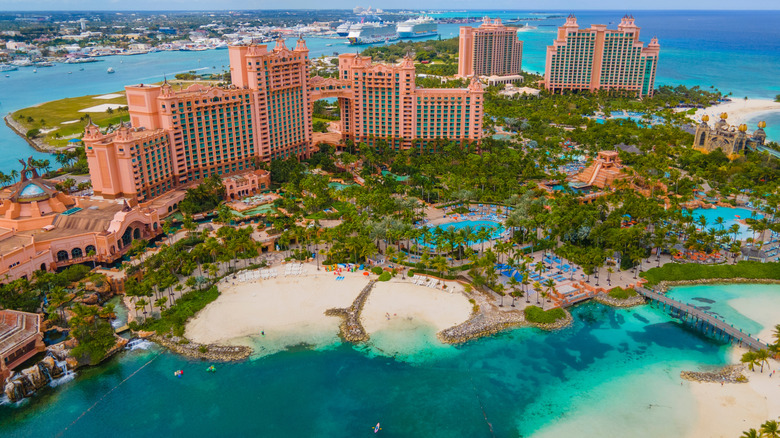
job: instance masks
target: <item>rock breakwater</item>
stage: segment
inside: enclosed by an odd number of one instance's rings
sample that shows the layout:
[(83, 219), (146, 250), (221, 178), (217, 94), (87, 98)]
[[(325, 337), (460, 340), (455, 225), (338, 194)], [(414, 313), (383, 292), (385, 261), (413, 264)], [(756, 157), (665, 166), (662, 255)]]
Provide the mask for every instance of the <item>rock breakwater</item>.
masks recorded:
[(340, 336), (347, 341), (353, 343), (366, 342), (369, 338), (360, 320), (360, 315), (367, 299), (376, 282), (375, 280), (371, 280), (363, 289), (353, 302), (349, 308), (333, 308), (325, 310), (325, 315), (339, 317), (343, 319), (340, 325)]
[(633, 307), (645, 304), (645, 298), (638, 294), (634, 296), (630, 297), (626, 299), (618, 299), (603, 293), (598, 293), (593, 299), (597, 302), (614, 307), (623, 308)]
[(744, 365), (739, 364), (737, 365), (729, 365), (713, 371), (696, 372), (694, 371), (682, 371), (680, 374), (681, 378), (689, 381), (715, 383), (745, 383), (749, 380), (743, 375)]
[(157, 335), (151, 335), (148, 339), (168, 349), (177, 354), (191, 358), (219, 362), (227, 362), (243, 360), (249, 357), (253, 351), (250, 347), (242, 346), (225, 346), (213, 344), (201, 344), (190, 341), (184, 338), (173, 336), (169, 338)]

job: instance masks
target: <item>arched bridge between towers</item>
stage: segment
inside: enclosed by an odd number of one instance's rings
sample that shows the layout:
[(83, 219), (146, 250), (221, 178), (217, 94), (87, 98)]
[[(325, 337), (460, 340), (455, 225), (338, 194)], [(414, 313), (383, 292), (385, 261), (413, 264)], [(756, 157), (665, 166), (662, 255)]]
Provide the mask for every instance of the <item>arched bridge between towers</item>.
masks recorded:
[(753, 350), (768, 349), (768, 345), (737, 328), (697, 307), (675, 300), (657, 292), (641, 287), (636, 287), (636, 292), (653, 302), (657, 303), (665, 310), (669, 309), (669, 312), (678, 317), (683, 321), (691, 323), (695, 327), (699, 328), (705, 333), (731, 341), (747, 347)]
[(326, 78), (318, 76), (313, 76), (309, 82), (309, 88), (310, 100), (313, 101), (325, 98), (341, 98), (350, 99), (354, 98), (354, 93), (351, 82), (347, 80), (332, 78)]

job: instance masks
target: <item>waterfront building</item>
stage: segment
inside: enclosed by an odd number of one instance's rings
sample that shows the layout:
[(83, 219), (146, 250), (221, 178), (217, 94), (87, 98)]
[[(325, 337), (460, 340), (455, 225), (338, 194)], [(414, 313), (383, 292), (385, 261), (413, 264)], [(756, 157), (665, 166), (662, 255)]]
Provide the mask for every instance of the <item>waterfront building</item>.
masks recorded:
[(0, 310), (0, 385), (11, 375), (14, 369), (39, 352), (44, 351), (45, 347), (40, 327), (41, 318), (39, 314), (10, 310)]
[(518, 39), (517, 28), (503, 26), (500, 19), (491, 20), (485, 16), (481, 25), (476, 28), (466, 26), (460, 27), (458, 77), (470, 77), (474, 75), (482, 76), (503, 75), (518, 75), (521, 71), (523, 42)]
[(621, 91), (641, 97), (652, 96), (660, 48), (657, 39), (653, 38), (646, 48), (639, 38), (640, 29), (635, 23), (633, 17), (624, 16), (617, 29), (607, 29), (607, 25), (594, 25), (586, 29), (580, 29), (575, 16), (570, 15), (559, 29), (553, 45), (547, 47), (544, 87), (552, 92), (559, 92), (565, 90), (587, 90), (592, 92), (598, 90)]
[(748, 128), (746, 124), (742, 124), (738, 126), (729, 125), (727, 121), (728, 117), (728, 113), (722, 113), (718, 122), (712, 127), (708, 124), (709, 120), (709, 115), (702, 116), (702, 121), (696, 128), (694, 135), (694, 148), (703, 152), (708, 153), (714, 150), (719, 149), (732, 159), (740, 155), (749, 150), (755, 150), (763, 147), (766, 140), (766, 134), (764, 130), (766, 126), (766, 122), (762, 121), (758, 123), (758, 128), (751, 134), (746, 133)]

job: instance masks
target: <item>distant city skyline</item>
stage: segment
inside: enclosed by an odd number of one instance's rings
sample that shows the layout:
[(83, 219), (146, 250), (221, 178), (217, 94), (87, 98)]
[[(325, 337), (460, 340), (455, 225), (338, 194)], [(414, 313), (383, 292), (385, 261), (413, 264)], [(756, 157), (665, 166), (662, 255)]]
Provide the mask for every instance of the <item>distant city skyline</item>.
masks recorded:
[[(425, 2), (410, 0), (372, 0), (338, 0), (328, 3), (328, 8), (322, 8), (323, 4), (309, 0), (288, 0), (282, 8), (278, 3), (252, 0), (222, 0), (218, 2), (211, 0), (136, 0), (131, 3), (120, 0), (37, 0), (33, 2), (26, 0), (0, 0), (0, 11), (100, 11), (104, 10), (117, 11), (225, 10), (334, 9), (351, 9), (356, 6), (392, 9), (485, 10), (472, 7), (474, 3), (463, 0), (432, 0)], [(776, 0), (745, 0), (741, 2), (730, 0), (657, 0), (653, 2), (627, 2), (623, 0), (600, 0), (597, 8), (592, 7), (594, 2), (587, 0), (528, 0), (521, 5), (511, 0), (499, 0), (491, 3), (490, 10), (617, 10), (622, 11), (645, 10), (780, 10), (780, 3)]]

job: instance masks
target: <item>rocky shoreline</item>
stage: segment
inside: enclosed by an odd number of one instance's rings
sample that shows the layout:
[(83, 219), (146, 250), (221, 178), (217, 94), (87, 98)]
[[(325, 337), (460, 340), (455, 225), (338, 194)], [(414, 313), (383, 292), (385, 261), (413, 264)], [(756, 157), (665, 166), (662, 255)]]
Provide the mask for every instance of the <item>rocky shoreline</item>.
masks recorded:
[(602, 304), (618, 308), (627, 308), (643, 305), (647, 302), (644, 297), (638, 294), (632, 297), (625, 299), (619, 299), (615, 298), (603, 293), (600, 293), (593, 297), (593, 300)]
[(543, 330), (551, 331), (563, 329), (573, 323), (573, 317), (569, 311), (564, 308), (563, 310), (567, 316), (563, 319), (559, 319), (552, 323), (548, 324), (544, 324), (538, 323), (528, 322), (529, 325)]
[(29, 144), (33, 148), (38, 152), (49, 153), (54, 153), (58, 148), (52, 146), (40, 139), (35, 138), (31, 139), (27, 137), (25, 129), (21, 124), (14, 120), (11, 114), (9, 112), (4, 118), (6, 125)]
[(739, 364), (737, 365), (729, 365), (714, 371), (705, 372), (681, 371), (680, 377), (685, 380), (697, 382), (714, 383), (745, 383), (749, 380), (743, 375), (744, 365)]
[(657, 292), (663, 293), (667, 292), (670, 288), (677, 286), (713, 284), (735, 284), (744, 283), (767, 284), (780, 284), (780, 280), (772, 279), (755, 279), (743, 278), (731, 278), (729, 279), (717, 278), (690, 280), (664, 281), (659, 282), (653, 289)]
[(253, 351), (250, 347), (242, 346), (224, 346), (212, 344), (202, 344), (191, 342), (183, 338), (175, 337), (168, 338), (156, 335), (150, 335), (148, 339), (166, 348), (175, 353), (189, 358), (220, 362), (227, 362), (243, 360), (249, 357)]
[(367, 299), (377, 280), (371, 280), (363, 289), (353, 302), (349, 308), (333, 308), (325, 310), (325, 315), (339, 317), (343, 320), (340, 325), (340, 336), (348, 342), (355, 343), (368, 341), (369, 337), (361, 323), (360, 319), (360, 315)]

